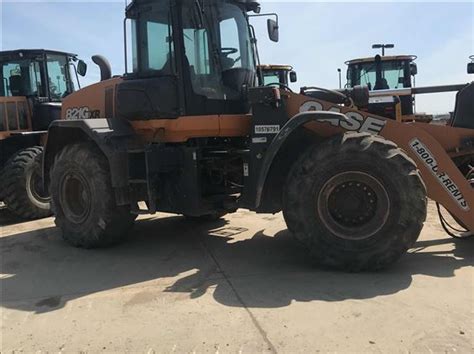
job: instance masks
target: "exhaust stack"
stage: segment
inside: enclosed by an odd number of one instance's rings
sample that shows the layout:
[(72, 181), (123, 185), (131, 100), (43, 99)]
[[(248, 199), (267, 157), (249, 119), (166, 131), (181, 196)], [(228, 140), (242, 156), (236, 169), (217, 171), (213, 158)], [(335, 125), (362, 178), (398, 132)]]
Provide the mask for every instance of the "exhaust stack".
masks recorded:
[(109, 62), (104, 56), (98, 55), (94, 55), (93, 57), (92, 55), (92, 60), (95, 64), (99, 66), (101, 74), (101, 81), (109, 80), (112, 76), (111, 66)]

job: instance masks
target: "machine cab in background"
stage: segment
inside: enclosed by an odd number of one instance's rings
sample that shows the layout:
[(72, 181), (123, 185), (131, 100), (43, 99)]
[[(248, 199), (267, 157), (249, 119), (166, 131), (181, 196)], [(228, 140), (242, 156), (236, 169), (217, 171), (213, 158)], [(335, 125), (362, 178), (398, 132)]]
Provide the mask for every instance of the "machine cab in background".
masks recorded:
[[(382, 56), (378, 55), (374, 57), (355, 59), (345, 62), (348, 67), (347, 72), (347, 83), (346, 87), (352, 88), (358, 85), (368, 86), (370, 91), (409, 88), (413, 87), (412, 77), (414, 78), (417, 73), (417, 67), (414, 61), (417, 57), (412, 55)], [(390, 97), (386, 97), (385, 100), (378, 98), (375, 102), (371, 102), (370, 111), (375, 114), (390, 117), (394, 119), (398, 116), (412, 117), (414, 114), (414, 96), (403, 96), (398, 98)], [(396, 104), (393, 99), (399, 100), (401, 107), (401, 111), (397, 115), (396, 108)]]
[(0, 131), (9, 132), (32, 130), (46, 130), (50, 122), (60, 117), (60, 103), (62, 99), (79, 88), (78, 74), (85, 74), (86, 67), (84, 62), (80, 61), (75, 54), (45, 50), (14, 50), (0, 52)]
[(124, 75), (124, 81), (117, 86), (117, 115), (123, 118), (134, 119), (169, 118), (187, 115), (234, 114), (249, 112), (243, 97), (246, 87), (256, 86), (256, 63), (247, 12), (254, 10), (259, 6), (255, 1), (217, 0), (194, 0), (163, 1), (136, 0), (127, 7), (127, 18), (131, 20), (133, 71)]
[(43, 188), (42, 178), (41, 159), (48, 128), (52, 121), (60, 119), (62, 99), (75, 91), (79, 86), (78, 75), (86, 75), (87, 65), (73, 54), (47, 50), (29, 50), (21, 49), (0, 52), (0, 187), (0, 199), (12, 213), (24, 219), (42, 218), (51, 215), (48, 191)]
[(259, 65), (258, 70), (260, 71), (261, 79), (260, 85), (265, 86), (270, 86), (289, 87), (290, 82), (293, 83), (297, 82), (297, 74), (290, 65), (280, 65), (268, 64), (266, 65)]

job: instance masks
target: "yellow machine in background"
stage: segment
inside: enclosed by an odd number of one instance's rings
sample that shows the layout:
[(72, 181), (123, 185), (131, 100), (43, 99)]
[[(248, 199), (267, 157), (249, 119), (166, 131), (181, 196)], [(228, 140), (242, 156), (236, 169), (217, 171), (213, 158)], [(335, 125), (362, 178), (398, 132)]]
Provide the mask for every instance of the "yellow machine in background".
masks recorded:
[(260, 72), (260, 74), (263, 79), (264, 80), (260, 79), (260, 83), (262, 86), (271, 85), (279, 85), (284, 87), (288, 87), (290, 83), (294, 83), (297, 82), (297, 74), (290, 65), (276, 65), (268, 64), (266, 65), (261, 65), (257, 68)]
[[(346, 87), (350, 88), (360, 85), (367, 86), (370, 91), (380, 91), (387, 90), (408, 89), (414, 87), (415, 80), (418, 70), (415, 61), (417, 57), (413, 55), (405, 55), (385, 56), (383, 52), (382, 56), (369, 57), (350, 60), (345, 63), (348, 66), (347, 71), (347, 82)], [(369, 102), (368, 111), (372, 113), (381, 115), (392, 118), (400, 122), (416, 121), (430, 123), (434, 116), (424, 113), (416, 113), (415, 108), (415, 99), (414, 95), (397, 96), (387, 96), (372, 97)]]

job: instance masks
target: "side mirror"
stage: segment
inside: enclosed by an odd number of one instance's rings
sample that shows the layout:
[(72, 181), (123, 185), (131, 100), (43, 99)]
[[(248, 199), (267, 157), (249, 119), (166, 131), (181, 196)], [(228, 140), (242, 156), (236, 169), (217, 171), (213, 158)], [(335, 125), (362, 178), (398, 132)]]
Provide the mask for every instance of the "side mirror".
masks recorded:
[(289, 73), (290, 78), (290, 82), (293, 83), (297, 82), (297, 73), (294, 71), (290, 71), (290, 75)]
[(411, 63), (410, 66), (410, 72), (411, 76), (413, 76), (417, 75), (418, 71), (417, 70), (417, 64), (415, 63)]
[(274, 42), (278, 42), (279, 40), (279, 27), (278, 23), (274, 20), (272, 19), (268, 19), (267, 23), (268, 33), (270, 40)]
[(86, 75), (87, 71), (87, 65), (83, 60), (79, 60), (77, 67), (77, 72), (80, 76), (84, 77)]
[(467, 73), (470, 74), (474, 74), (474, 62), (470, 62), (472, 63), (468, 63), (467, 68)]

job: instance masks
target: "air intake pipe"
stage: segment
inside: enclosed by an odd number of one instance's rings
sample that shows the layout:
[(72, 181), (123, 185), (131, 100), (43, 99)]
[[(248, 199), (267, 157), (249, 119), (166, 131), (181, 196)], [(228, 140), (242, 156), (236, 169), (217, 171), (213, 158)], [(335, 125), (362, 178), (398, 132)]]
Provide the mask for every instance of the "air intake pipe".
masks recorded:
[(104, 56), (98, 55), (94, 55), (93, 57), (92, 55), (92, 60), (95, 64), (99, 66), (101, 74), (101, 81), (109, 80), (112, 76), (111, 66), (109, 62)]

